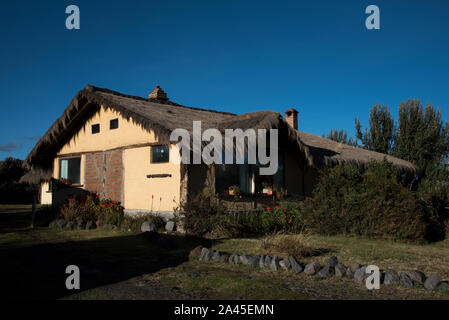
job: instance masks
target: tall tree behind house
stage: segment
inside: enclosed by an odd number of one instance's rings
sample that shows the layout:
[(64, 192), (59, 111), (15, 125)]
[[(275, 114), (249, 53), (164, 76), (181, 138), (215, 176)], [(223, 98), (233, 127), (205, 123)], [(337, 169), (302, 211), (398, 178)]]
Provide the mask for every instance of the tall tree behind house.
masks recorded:
[(391, 153), (394, 140), (395, 124), (389, 107), (385, 105), (379, 105), (375, 104), (370, 112), (369, 123), (369, 129), (365, 129), (362, 133), (362, 127), (358, 118), (355, 119), (356, 133), (356, 137), (360, 140), (363, 147), (369, 150), (387, 154)]

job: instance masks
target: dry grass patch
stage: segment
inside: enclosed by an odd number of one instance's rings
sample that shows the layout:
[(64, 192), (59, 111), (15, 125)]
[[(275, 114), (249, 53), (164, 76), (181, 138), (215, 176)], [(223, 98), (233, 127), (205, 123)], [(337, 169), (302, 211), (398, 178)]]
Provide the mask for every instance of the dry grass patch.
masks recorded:
[(280, 255), (284, 255), (293, 256), (300, 258), (308, 257), (312, 255), (314, 251), (309, 245), (310, 241), (310, 235), (303, 233), (294, 235), (280, 234), (271, 235), (266, 237), (262, 239), (261, 244), (261, 249), (262, 253), (267, 254), (271, 254), (276, 253)]

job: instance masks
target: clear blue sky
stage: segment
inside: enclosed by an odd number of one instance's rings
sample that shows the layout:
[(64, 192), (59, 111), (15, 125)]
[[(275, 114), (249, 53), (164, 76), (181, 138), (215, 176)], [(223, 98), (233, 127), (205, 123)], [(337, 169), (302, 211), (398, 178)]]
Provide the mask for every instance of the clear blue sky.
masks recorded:
[[(0, 92), (1, 98), (0, 159), (10, 156), (24, 159), (39, 138), (63, 111), (75, 94), (87, 84), (105, 87), (132, 95), (145, 96), (159, 83), (172, 100), (187, 105), (240, 113), (269, 109), (282, 112), (291, 107), (299, 109), (300, 129), (319, 135), (332, 129), (346, 129), (350, 134), (354, 134), (354, 118), (359, 116), (366, 125), (371, 106), (377, 102), (390, 105), (396, 118), (399, 102), (414, 97), (432, 103), (442, 111), (444, 119), (449, 119), (449, 1), (388, 0), (293, 1), (154, 1), (47, 1), (6, 1), (0, 3)], [(71, 4), (79, 5), (81, 13), (81, 30), (71, 32), (65, 28), (65, 7)], [(380, 6), (380, 30), (366, 30), (365, 25), (365, 7), (371, 4)]]

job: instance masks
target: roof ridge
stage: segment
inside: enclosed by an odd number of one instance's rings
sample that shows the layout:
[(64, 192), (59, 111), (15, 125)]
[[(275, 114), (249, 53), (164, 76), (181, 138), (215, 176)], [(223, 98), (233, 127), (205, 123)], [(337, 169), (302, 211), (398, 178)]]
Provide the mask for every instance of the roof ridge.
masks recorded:
[(228, 112), (213, 110), (215, 109), (210, 109), (194, 107), (186, 106), (168, 100), (166, 101), (162, 101), (158, 99), (147, 99), (143, 97), (125, 94), (120, 92), (105, 88), (98, 87), (88, 84), (84, 90), (94, 93), (98, 91), (126, 98), (134, 99), (147, 102), (159, 104), (164, 105), (169, 105), (194, 110), (210, 112), (216, 113), (236, 116), (238, 114)]

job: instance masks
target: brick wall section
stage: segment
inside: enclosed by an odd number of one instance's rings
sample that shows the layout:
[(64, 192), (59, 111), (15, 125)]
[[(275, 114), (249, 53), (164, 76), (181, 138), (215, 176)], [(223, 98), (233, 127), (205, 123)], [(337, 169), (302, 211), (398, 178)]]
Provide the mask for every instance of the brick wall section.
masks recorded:
[(106, 159), (105, 182), (104, 193), (106, 198), (112, 199), (116, 201), (122, 201), (122, 185), (123, 173), (122, 154), (122, 150), (115, 150), (106, 152)]
[(85, 188), (90, 191), (96, 192), (101, 198), (108, 198), (113, 200), (122, 202), (122, 185), (123, 175), (122, 150), (115, 150), (113, 151), (101, 152), (86, 154), (85, 177)]
[(103, 152), (93, 153), (86, 154), (85, 172), (84, 187), (88, 190), (96, 193), (101, 196), (102, 191), (103, 187), (103, 179), (102, 175), (103, 165), (104, 160), (103, 159)]

